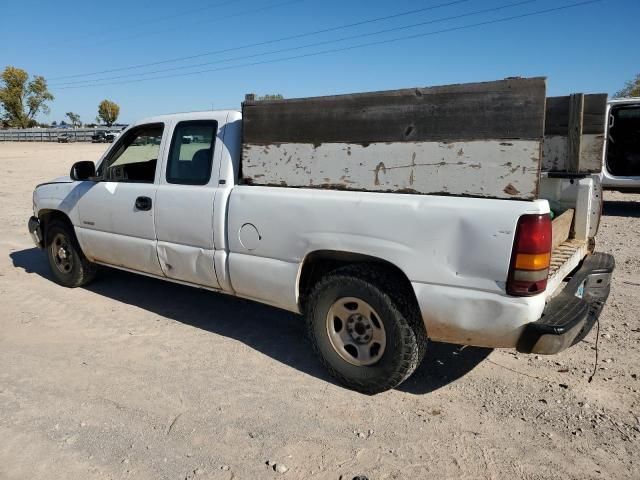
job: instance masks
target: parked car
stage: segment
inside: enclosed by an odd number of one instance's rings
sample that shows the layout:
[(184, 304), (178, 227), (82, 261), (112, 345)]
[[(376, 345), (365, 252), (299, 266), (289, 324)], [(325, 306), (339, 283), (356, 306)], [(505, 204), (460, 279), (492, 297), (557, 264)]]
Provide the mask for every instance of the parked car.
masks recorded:
[(72, 134), (68, 133), (62, 133), (57, 136), (57, 142), (60, 143), (70, 143), (74, 141), (74, 137)]
[(105, 135), (105, 141), (109, 143), (111, 143), (119, 136), (119, 132), (106, 132)]
[(640, 98), (629, 98), (610, 101), (608, 105), (607, 116), (608, 120), (602, 170), (602, 184), (604, 188), (623, 191), (631, 191), (640, 192)]
[(107, 141), (105, 132), (103, 131), (96, 131), (91, 137), (91, 142), (94, 143), (103, 143)]
[[(494, 348), (515, 348), (523, 353), (554, 354), (578, 343), (591, 329), (607, 300), (614, 263), (611, 255), (594, 252), (602, 198), (598, 174), (540, 175), (546, 92), (544, 79), (513, 79), (496, 82), (302, 99), (244, 102), (243, 111), (198, 112), (152, 117), (132, 124), (96, 163), (86, 161), (74, 163), (69, 176), (36, 186), (28, 228), (37, 246), (45, 250), (55, 280), (68, 288), (84, 285), (95, 276), (99, 264), (253, 300), (305, 315), (308, 334), (320, 359), (334, 377), (349, 387), (370, 394), (396, 387), (412, 373), (424, 357), (427, 339)], [(184, 144), (188, 137), (207, 139), (205, 144)]]

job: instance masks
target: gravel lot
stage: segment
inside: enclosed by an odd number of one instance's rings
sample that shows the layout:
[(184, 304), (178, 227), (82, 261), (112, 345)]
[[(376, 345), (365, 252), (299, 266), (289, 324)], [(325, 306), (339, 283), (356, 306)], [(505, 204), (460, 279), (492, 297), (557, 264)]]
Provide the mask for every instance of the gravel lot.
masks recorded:
[(615, 254), (617, 265), (612, 293), (600, 321), (600, 361), (594, 381), (588, 384), (594, 361), (596, 329), (579, 345), (556, 356), (545, 357), (433, 343), (421, 368), (401, 388), (370, 398), (335, 385), (312, 356), (299, 317), (250, 302), (104, 268), (96, 281), (86, 288), (71, 290), (53, 284), (44, 255), (33, 247), (25, 226), (31, 211), (31, 191), (36, 184), (67, 173), (74, 160), (97, 159), (106, 145), (74, 144), (0, 143), (0, 479), (268, 479), (272, 478), (349, 480), (360, 474), (370, 479), (475, 478), (640, 479), (640, 196), (607, 192), (597, 249)]

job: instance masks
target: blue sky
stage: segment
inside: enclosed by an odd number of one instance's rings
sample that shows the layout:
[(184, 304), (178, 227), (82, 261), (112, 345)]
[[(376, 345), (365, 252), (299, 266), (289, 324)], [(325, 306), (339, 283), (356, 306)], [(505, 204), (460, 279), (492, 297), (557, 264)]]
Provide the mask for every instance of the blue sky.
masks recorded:
[[(238, 108), (246, 93), (282, 93), (286, 98), (500, 79), (511, 76), (547, 76), (548, 95), (560, 95), (576, 92), (614, 92), (640, 71), (637, 31), (640, 18), (640, 0), (606, 0), (570, 9), (469, 28), (468, 25), (576, 3), (581, 0), (535, 0), (512, 7), (447, 20), (443, 19), (512, 4), (519, 0), (397, 0), (390, 2), (371, 0), (194, 0), (187, 2), (160, 0), (89, 2), (84, 1), (2, 0), (0, 38), (0, 69), (9, 64), (46, 77), (55, 98), (48, 116), (40, 116), (40, 121), (61, 121), (66, 111), (78, 112), (85, 123), (94, 120), (100, 100), (111, 99), (121, 106), (120, 122), (130, 122), (149, 115), (216, 108)], [(57, 77), (90, 73), (237, 47), (445, 4), (450, 5), (311, 36), (136, 69), (69, 78)], [(241, 65), (413, 35), (414, 38), (327, 54), (249, 66)], [(268, 52), (426, 22), (433, 23), (395, 31), (277, 53)], [(226, 67), (232, 68), (194, 75), (125, 83), (129, 80)], [(169, 69), (173, 70), (141, 77), (137, 73)], [(103, 85), (65, 89), (87, 84), (86, 79)], [(453, 31), (418, 35), (462, 27)], [(191, 69), (189, 65), (208, 63)]]

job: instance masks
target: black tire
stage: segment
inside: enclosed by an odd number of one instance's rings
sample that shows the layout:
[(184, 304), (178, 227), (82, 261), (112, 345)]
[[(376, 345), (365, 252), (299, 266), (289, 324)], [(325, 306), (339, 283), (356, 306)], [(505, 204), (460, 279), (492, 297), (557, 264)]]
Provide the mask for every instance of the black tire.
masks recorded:
[(54, 220), (46, 227), (46, 248), (49, 264), (56, 282), (64, 286), (72, 288), (78, 287), (86, 284), (95, 278), (98, 266), (86, 259), (79, 245), (73, 229), (65, 222)]
[[(426, 350), (427, 338), (425, 329), (417, 303), (408, 288), (407, 282), (388, 270), (371, 265), (356, 265), (341, 268), (332, 272), (319, 281), (313, 288), (306, 303), (306, 317), (309, 336), (314, 349), (322, 362), (332, 376), (347, 387), (366, 394), (376, 394), (396, 387), (412, 374), (423, 359)], [(386, 345), (380, 358), (372, 364), (364, 365), (355, 365), (345, 360), (344, 355), (335, 348), (328, 332), (328, 316), (333, 304), (346, 297), (360, 299), (373, 308), (383, 325), (386, 337)]]

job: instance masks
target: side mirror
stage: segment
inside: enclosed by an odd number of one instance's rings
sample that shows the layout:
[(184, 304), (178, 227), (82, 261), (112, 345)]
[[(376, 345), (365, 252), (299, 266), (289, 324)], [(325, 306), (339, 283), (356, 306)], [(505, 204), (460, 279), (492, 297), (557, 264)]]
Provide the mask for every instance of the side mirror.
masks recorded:
[(95, 164), (91, 161), (81, 161), (75, 163), (72, 167), (70, 173), (70, 178), (75, 181), (82, 181), (89, 180), (96, 176), (96, 171)]

